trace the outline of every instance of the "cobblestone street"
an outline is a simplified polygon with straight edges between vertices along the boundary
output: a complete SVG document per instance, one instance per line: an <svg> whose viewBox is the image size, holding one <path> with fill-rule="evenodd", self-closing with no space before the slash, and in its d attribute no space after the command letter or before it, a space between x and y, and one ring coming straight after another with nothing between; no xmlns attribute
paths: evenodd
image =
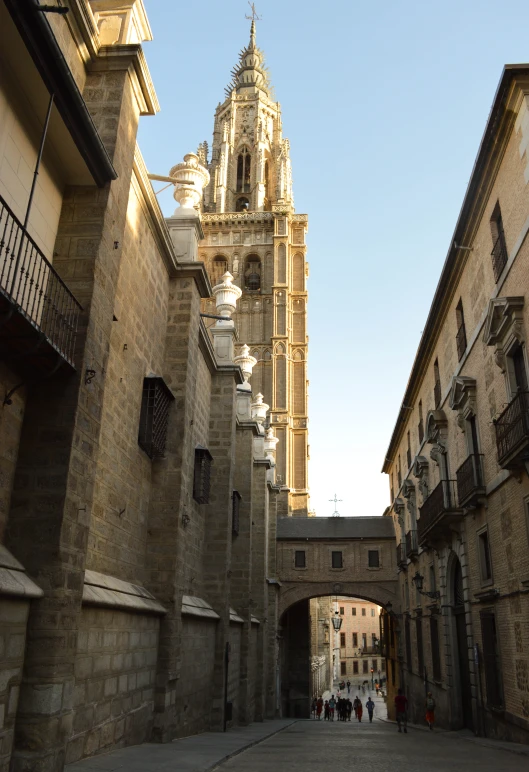
<svg viewBox="0 0 529 772"><path fill-rule="evenodd" d="M342 772L357 770L364 772L422 772L426 769L430 772L460 771L471 772L478 769L482 772L505 770L511 772L528 771L529 757L506 750L494 748L482 741L474 741L469 732L468 738L457 733L431 732L411 727L406 734L398 734L396 725L375 718L372 724L354 722L298 721L270 738L217 767L220 772L295 772L299 770L337 768Z"/></svg>

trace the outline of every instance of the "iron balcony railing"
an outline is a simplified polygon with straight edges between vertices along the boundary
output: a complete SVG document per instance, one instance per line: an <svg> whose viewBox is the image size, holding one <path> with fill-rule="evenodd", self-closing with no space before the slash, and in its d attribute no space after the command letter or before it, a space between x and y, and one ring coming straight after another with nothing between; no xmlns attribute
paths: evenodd
<svg viewBox="0 0 529 772"><path fill-rule="evenodd" d="M463 506L471 501L474 496L483 493L482 454L470 454L468 457L458 469L456 473L458 497L459 506Z"/></svg>
<svg viewBox="0 0 529 772"><path fill-rule="evenodd" d="M458 356L458 360L461 360L466 350L467 346L467 342L465 325L464 321L460 326L456 334L456 341Z"/></svg>
<svg viewBox="0 0 529 772"><path fill-rule="evenodd" d="M396 549L397 561L398 566L406 565L407 563L405 549L405 544L401 543L397 545Z"/></svg>
<svg viewBox="0 0 529 772"><path fill-rule="evenodd" d="M435 382L434 389L434 400L435 408L439 407L441 403L441 384L439 380Z"/></svg>
<svg viewBox="0 0 529 772"><path fill-rule="evenodd" d="M496 439L499 465L506 466L529 446L529 391L519 391L511 401L495 422Z"/></svg>
<svg viewBox="0 0 529 772"><path fill-rule="evenodd" d="M35 328L43 333L54 348L73 366L75 342L81 306L4 200L0 195L0 293L14 305L16 311L24 316Z"/></svg>
<svg viewBox="0 0 529 772"><path fill-rule="evenodd" d="M432 491L420 508L420 517L418 521L418 542L422 543L426 536L434 526L438 524L445 512L456 509L455 480L442 480Z"/></svg>
<svg viewBox="0 0 529 772"><path fill-rule="evenodd" d="M418 549L417 530L411 530L406 533L405 537L406 553L407 558L411 558L418 554Z"/></svg>
<svg viewBox="0 0 529 772"><path fill-rule="evenodd" d="M501 228L498 233L498 236L491 252L493 269L496 283L498 281L507 262L508 256L504 232Z"/></svg>

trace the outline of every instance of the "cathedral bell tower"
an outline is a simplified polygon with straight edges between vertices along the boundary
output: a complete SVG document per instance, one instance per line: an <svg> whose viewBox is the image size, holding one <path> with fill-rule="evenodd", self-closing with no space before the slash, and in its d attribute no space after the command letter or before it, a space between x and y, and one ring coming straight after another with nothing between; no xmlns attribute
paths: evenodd
<svg viewBox="0 0 529 772"><path fill-rule="evenodd" d="M257 362L252 375L253 393L261 392L270 408L269 419L279 440L277 451L277 480L283 488L279 504L281 515L308 515L307 461L308 457L306 291L307 266L305 258L306 248L307 216L294 211L289 141L282 136L281 107L274 99L263 55L255 41L255 23L252 19L249 45L240 53L224 102L216 108L211 155L208 159L208 142L201 143L197 153L201 164L209 170L210 180L204 192L202 214L204 237L199 246L199 259L204 261L213 285L219 284L225 272L229 271L242 292L234 318L241 342L247 342ZM215 313L212 301L205 301L205 312Z"/></svg>

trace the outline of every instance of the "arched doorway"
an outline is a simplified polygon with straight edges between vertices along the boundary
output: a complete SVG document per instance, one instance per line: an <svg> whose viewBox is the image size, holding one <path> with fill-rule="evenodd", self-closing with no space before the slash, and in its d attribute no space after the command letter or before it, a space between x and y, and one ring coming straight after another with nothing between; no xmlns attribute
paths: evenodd
<svg viewBox="0 0 529 772"><path fill-rule="evenodd" d="M455 668L454 677L458 679L458 690L460 694L461 718L461 725L473 730L474 726L472 707L472 695L469 662L468 639L467 633L462 570L460 560L455 557L453 568L453 614L455 621L455 629L457 650L454 659Z"/></svg>

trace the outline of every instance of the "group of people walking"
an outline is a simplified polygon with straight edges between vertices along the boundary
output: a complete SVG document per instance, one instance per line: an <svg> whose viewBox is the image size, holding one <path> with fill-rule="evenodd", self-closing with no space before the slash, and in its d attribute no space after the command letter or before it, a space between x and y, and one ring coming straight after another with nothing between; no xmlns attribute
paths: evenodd
<svg viewBox="0 0 529 772"><path fill-rule="evenodd" d="M353 702L348 698L338 696L336 700L333 694L329 700L323 700L322 696L313 699L311 710L313 717L320 721L323 715L324 720L334 721L335 715L339 721L351 721L352 711L359 723L362 721L363 711L363 706L362 702L357 695ZM369 721L372 722L375 704L369 696L365 706L368 713Z"/></svg>

